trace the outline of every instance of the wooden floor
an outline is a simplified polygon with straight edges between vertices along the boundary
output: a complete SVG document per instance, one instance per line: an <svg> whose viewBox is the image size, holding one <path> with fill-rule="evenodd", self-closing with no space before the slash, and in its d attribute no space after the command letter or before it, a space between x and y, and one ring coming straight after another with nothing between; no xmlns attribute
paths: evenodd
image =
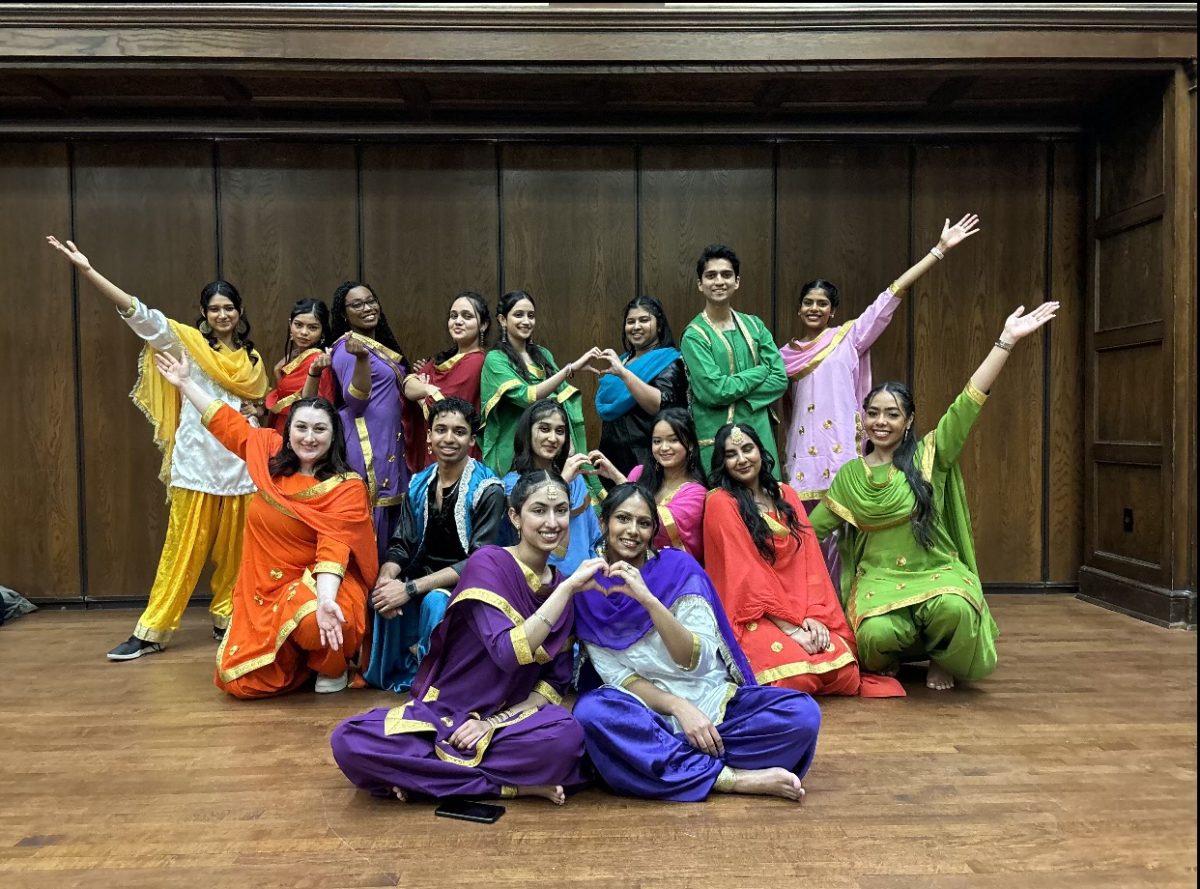
<svg viewBox="0 0 1200 889"><path fill-rule="evenodd" d="M107 663L102 654L130 633L134 611L38 612L0 629L0 887L189 887L546 887L894 887L898 889L1062 889L1196 886L1196 635L1147 625L1067 597L994 596L991 603L1003 632L997 674L971 688L935 695L905 672L910 698L898 700L825 700L822 735L803 807L767 799L721 796L699 804L653 804L586 790L559 810L540 800L507 801L508 813L493 826L435 819L430 806L390 804L354 791L334 766L326 739L339 718L397 700L381 691L359 691L319 697L307 692L267 702L234 702L210 684L214 650L203 611L192 610L171 649L132 663Z"/></svg>

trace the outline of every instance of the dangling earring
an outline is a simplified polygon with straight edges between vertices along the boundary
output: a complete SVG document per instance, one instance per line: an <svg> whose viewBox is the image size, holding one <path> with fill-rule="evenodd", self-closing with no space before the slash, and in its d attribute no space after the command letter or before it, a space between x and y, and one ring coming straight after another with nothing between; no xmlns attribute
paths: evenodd
<svg viewBox="0 0 1200 889"><path fill-rule="evenodd" d="M501 325L501 340L504 342L508 342L508 338L507 329L506 325Z"/></svg>
<svg viewBox="0 0 1200 889"><path fill-rule="evenodd" d="M244 319L240 319L235 331L242 337L249 333L249 324Z"/></svg>
<svg viewBox="0 0 1200 889"><path fill-rule="evenodd" d="M212 333L212 329L207 320L201 320L198 326L199 331L204 335L207 336Z"/></svg>

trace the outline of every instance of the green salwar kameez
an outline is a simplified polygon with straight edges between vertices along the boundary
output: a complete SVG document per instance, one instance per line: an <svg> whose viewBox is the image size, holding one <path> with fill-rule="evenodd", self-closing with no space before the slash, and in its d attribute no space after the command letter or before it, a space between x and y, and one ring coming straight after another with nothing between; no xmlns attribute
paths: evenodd
<svg viewBox="0 0 1200 889"><path fill-rule="evenodd" d="M819 538L844 525L839 545L842 561L841 594L848 619L856 634L863 669L885 673L905 661L930 660L958 679L973 680L989 675L995 668L998 630L984 598L977 571L968 510L958 456L987 396L969 383L938 423L917 445L913 461L933 487L935 508L930 549L920 546L909 521L916 501L904 475L893 465L868 466L860 457L843 466L810 519Z"/></svg>
<svg viewBox="0 0 1200 889"><path fill-rule="evenodd" d="M512 468L517 423L524 409L538 400L536 393L537 384L546 379L546 374L536 365L526 364L526 370L533 383L528 382L520 376L506 354L499 348L488 352L481 371L480 396L483 427L482 462L503 478ZM559 402L566 412L575 452L587 454L588 450L582 407L582 396L579 390L564 381L549 397ZM603 499L604 491L597 477L589 475L585 479L595 505ZM559 369L550 352L541 347L555 373Z"/></svg>
<svg viewBox="0 0 1200 889"><path fill-rule="evenodd" d="M788 379L779 350L765 324L756 316L733 311L735 329L723 332L716 330L702 312L689 323L680 340L680 348L689 377L690 409L695 423L701 451L701 468L704 473L709 473L715 435L723 425L734 422L745 423L753 427L774 461L773 476L782 481L782 469L771 424L770 406L787 391Z"/></svg>

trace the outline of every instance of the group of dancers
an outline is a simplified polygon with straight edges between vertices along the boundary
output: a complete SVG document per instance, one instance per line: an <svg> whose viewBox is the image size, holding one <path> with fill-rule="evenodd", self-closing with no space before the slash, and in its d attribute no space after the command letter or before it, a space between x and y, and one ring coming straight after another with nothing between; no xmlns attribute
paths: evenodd
<svg viewBox="0 0 1200 889"><path fill-rule="evenodd" d="M676 341L659 300L640 295L624 308L621 351L593 347L561 367L535 336L539 313L529 292L508 292L496 303L497 344L488 348L493 319L484 297L467 290L453 298L446 322L452 346L410 366L370 286L346 281L331 300L300 299L290 313L284 356L270 373L253 344L241 297L227 281L204 287L196 325L174 322L103 277L73 243L47 237L146 343L132 397L152 423L170 503L168 530L149 602L129 638L107 654L117 662L164 650L207 560L215 562L212 605L217 686L242 699L271 696L314 682L317 693L366 684L410 694L409 701L349 718L332 733L333 757L354 784L382 797L541 795L557 803L594 773L617 792L659 799L700 800L712 792L759 793L800 800L821 717L811 695L903 696L896 674L904 662L929 661L927 686L941 691L994 670L996 628L981 590L958 454L1013 346L1054 317L1057 302L1010 314L993 348L933 429L919 435L912 392L900 383L871 384L868 351L913 283L980 228L968 213L857 318L837 325L838 288L818 278L798 296L802 336L778 348L762 319L732 309L742 270L734 250L711 244L696 261L696 281L705 304ZM595 408L603 424L598 447L589 449L577 373L599 374ZM784 457L775 445L776 404L783 407ZM561 706L569 689L578 694L573 712Z"/></svg>

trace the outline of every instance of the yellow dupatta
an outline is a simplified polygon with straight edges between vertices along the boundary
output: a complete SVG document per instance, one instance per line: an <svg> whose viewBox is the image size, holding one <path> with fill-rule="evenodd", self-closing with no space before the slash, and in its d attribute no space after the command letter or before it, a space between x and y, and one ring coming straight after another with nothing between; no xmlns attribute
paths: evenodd
<svg viewBox="0 0 1200 889"><path fill-rule="evenodd" d="M171 332L197 366L224 390L241 399L252 401L262 399L268 390L268 380L262 358L255 352L256 361L252 362L245 349L229 350L220 344L214 350L198 329L168 319ZM147 344L139 357L137 380L130 396L152 425L154 442L163 455L158 477L170 491L171 482L171 461L181 409L181 397L178 390L164 379L153 366L153 356L158 351Z"/></svg>

